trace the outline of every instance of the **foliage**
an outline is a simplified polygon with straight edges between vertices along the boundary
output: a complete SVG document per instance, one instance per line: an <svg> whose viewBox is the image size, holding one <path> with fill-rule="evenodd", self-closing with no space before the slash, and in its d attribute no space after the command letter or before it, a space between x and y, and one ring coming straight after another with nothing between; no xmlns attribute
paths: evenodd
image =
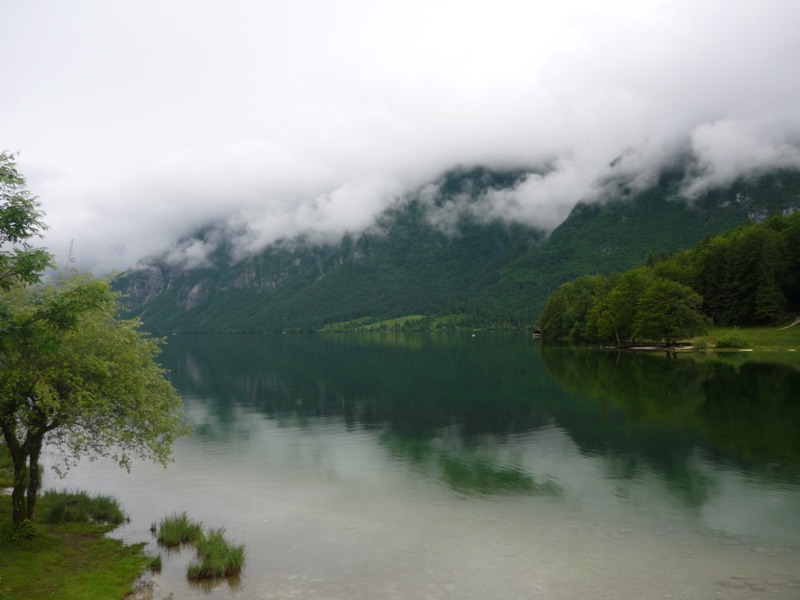
<svg viewBox="0 0 800 600"><path fill-rule="evenodd" d="M43 249L31 247L29 240L36 237L41 237L41 232L47 228L42 220L43 214L40 210L40 201L25 188L25 179L17 170L14 155L3 151L0 155L0 289L6 289L17 283L35 283L39 281L42 273L51 263L52 257Z"/></svg>
<svg viewBox="0 0 800 600"><path fill-rule="evenodd" d="M142 332L137 321L117 318L117 297L107 282L76 274L69 274L50 282L34 286L16 286L0 293L0 302L7 308L7 324L0 338L0 426L13 459L15 476L12 498L14 520L34 519L39 482L38 457L44 442L63 451L68 460L84 456L109 455L122 466L129 468L132 455L164 463L168 460L173 440L187 430L182 424L182 403L155 360L160 343Z"/></svg>
<svg viewBox="0 0 800 600"><path fill-rule="evenodd" d="M157 529L157 540L163 545L169 547L176 546L187 543L195 543L202 538L202 524L189 519L186 512L174 513L168 517L164 517L159 523Z"/></svg>
<svg viewBox="0 0 800 600"><path fill-rule="evenodd" d="M31 539L36 535L36 530L32 522L26 518L21 521L17 522L12 521L4 525L0 537L3 541L13 542Z"/></svg>
<svg viewBox="0 0 800 600"><path fill-rule="evenodd" d="M211 530L199 539L196 544L199 562L192 563L188 566L187 575L189 579L204 579L239 575L244 564L245 552L244 545L231 545L224 535L224 528Z"/></svg>
<svg viewBox="0 0 800 600"><path fill-rule="evenodd" d="M118 295L111 290L110 283L73 273L60 274L47 283L41 283L43 270L52 264L49 253L28 245L45 227L37 199L24 189L25 180L18 172L12 155L0 152L0 428L13 464L12 519L17 524L26 519L33 521L40 484L39 459L44 440L71 458L111 454L119 464L128 468L131 454L164 462L168 459L173 439L184 432L181 401L155 361L160 344L139 330L139 321L118 319Z"/></svg>
<svg viewBox="0 0 800 600"><path fill-rule="evenodd" d="M698 275L693 287L704 297L704 311L719 324L740 324L777 323L790 312L800 312L800 257L795 245L800 241L800 212L785 217L775 216L760 224L741 228L707 241L700 245L692 256L698 266Z"/></svg>
<svg viewBox="0 0 800 600"><path fill-rule="evenodd" d="M740 180L723 189L713 190L690 202L678 196L684 171L666 172L654 187L635 193L620 188L602 204L579 204L550 236L532 226L477 219L472 209L488 192L515 185L524 174L473 169L448 172L438 184L399 200L379 218L376 227L335 244L317 244L305 239L284 240L242 260L224 242L210 258L213 267L189 270L156 260L148 268L127 273L118 285L128 296L128 304L152 332L274 332L322 330L327 324L341 324L335 330L347 330L381 322L387 330L525 328L536 324L545 302L558 286L583 274L609 274L644 265L650 255L655 260L698 243L705 238L747 223L750 215L773 213L798 207L800 172L780 172L752 180ZM655 265L657 275L694 287L694 264L672 262ZM402 324L391 320L412 315L423 315L427 318ZM211 233L202 231L196 236L203 240ZM763 301L765 311L775 304Z"/></svg>
<svg viewBox="0 0 800 600"><path fill-rule="evenodd" d="M656 278L645 290L637 304L633 333L634 338L663 341L670 345L682 339L703 333L708 325L700 310L702 299L696 292L677 282L662 278Z"/></svg>
<svg viewBox="0 0 800 600"><path fill-rule="evenodd" d="M49 508L46 519L49 523L76 522L86 522L91 521L118 525L128 520L119 503L114 497L99 494L91 496L85 491L70 492L65 490L60 492L54 491L49 491L44 494L43 499L47 499Z"/></svg>
<svg viewBox="0 0 800 600"><path fill-rule="evenodd" d="M748 341L743 338L731 336L720 339L715 346L720 349L743 349L749 347Z"/></svg>
<svg viewBox="0 0 800 600"><path fill-rule="evenodd" d="M800 254L794 244L800 242L800 211L787 216L775 216L761 223L754 224L705 240L694 249L671 255L652 256L647 266L604 278L580 278L559 287L546 302L540 323L553 337L571 337L619 344L632 339L660 340L669 343L704 332L709 319L722 323L743 325L779 322L789 314L800 312ZM588 281L593 281L593 293L581 295L577 290Z"/></svg>
<svg viewBox="0 0 800 600"><path fill-rule="evenodd" d="M616 277L585 276L564 284L550 297L544 307L540 323L545 332L552 337L568 337L592 341L623 343L633 339L645 339L673 343L678 340L703 332L706 322L700 311L702 300L696 293L686 286L652 274L644 267Z"/></svg>
<svg viewBox="0 0 800 600"><path fill-rule="evenodd" d="M544 307L540 321L542 328L550 334L556 337L572 337L580 339L589 339L593 337L590 330L589 315L599 298L606 296L610 290L608 280L600 276L583 276L561 286L550 298Z"/></svg>

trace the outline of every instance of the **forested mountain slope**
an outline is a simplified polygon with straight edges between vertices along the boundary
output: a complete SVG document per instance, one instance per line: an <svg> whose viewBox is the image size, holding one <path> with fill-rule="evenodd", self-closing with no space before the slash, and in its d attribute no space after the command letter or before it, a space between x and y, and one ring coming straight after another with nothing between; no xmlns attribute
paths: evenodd
<svg viewBox="0 0 800 600"><path fill-rule="evenodd" d="M779 171L751 180L742 180L689 201L679 196L682 171L664 172L657 185L638 193L622 192L603 203L577 205L568 218L548 236L531 226L501 222L483 222L462 214L446 228L435 225L430 216L455 196L476 202L487 190L513 187L526 174L475 169L449 172L438 183L435 197L422 193L400 200L382 215L374 227L330 245L311 244L301 239L287 240L246 259L234 262L224 245L215 252L213 268L185 270L158 260L125 274L118 283L132 309L152 331L162 332L315 330L338 323L341 329L416 314L413 327L527 327L534 323L547 297L563 282L582 274L620 271L646 262L649 255L689 248L705 238L777 212L790 212L800 208L800 172Z"/></svg>
<svg viewBox="0 0 800 600"><path fill-rule="evenodd" d="M705 240L694 248L666 256L651 256L647 265L607 276L586 274L562 285L545 302L540 325L552 337L570 337L590 341L621 344L639 340L673 343L705 332L711 323L733 326L774 325L800 312L800 211L788 215L774 214L764 221L749 224Z"/></svg>

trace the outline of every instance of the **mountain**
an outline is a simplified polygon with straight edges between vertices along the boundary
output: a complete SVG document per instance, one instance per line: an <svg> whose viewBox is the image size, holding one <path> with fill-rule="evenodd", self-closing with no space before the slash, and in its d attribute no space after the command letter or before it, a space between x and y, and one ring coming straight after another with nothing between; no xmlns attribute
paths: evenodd
<svg viewBox="0 0 800 600"><path fill-rule="evenodd" d="M211 257L213 266L193 269L172 266L163 259L123 274L117 284L133 314L154 332L259 332L346 329L369 326L435 328L466 327L530 327L536 320L546 299L560 284L581 274L620 271L646 262L650 254L669 253L692 246L703 239L773 213L800 210L800 171L780 170L752 179L742 179L689 201L679 195L686 170L679 168L664 171L654 186L638 192L616 185L614 196L602 203L578 204L566 220L549 235L535 227L498 221L484 222L461 210L444 223L436 218L456 203L477 203L488 191L514 188L527 174L521 171L500 172L479 168L449 171L433 186L394 203L369 230L332 244L313 243L302 238L283 241L243 260L235 260L231 243L220 245ZM197 232L198 240L212 234L211 230Z"/></svg>

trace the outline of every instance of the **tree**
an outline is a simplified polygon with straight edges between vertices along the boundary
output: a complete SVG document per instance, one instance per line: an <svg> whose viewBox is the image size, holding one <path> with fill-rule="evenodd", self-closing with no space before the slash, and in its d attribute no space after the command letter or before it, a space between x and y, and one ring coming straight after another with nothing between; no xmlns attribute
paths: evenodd
<svg viewBox="0 0 800 600"><path fill-rule="evenodd" d="M16 168L13 155L5 152L0 153L0 427L14 466L14 485L12 495L12 521L34 520L40 480L39 459L44 442L61 449L68 463L84 455L110 455L122 466L129 467L131 455L167 462L173 440L187 430L182 424L182 402L155 361L160 343L141 332L138 321L119 319L117 297L108 282L73 273L41 283L45 270L52 265L52 256L44 249L31 247L30 241L46 229L38 199L25 189L25 181Z"/></svg>
<svg viewBox="0 0 800 600"><path fill-rule="evenodd" d="M186 432L182 422L182 402L155 361L160 343L140 330L138 321L118 318L117 296L107 281L73 273L47 284L14 286L0 293L0 300L6 306L7 318L0 340L0 427L11 454L14 468L13 519L17 524L24 519L34 520L39 483L39 458L44 442L62 451L68 465L81 456L111 456L120 466L129 467L132 455L165 463L169 459L171 446L176 437Z"/></svg>
<svg viewBox="0 0 800 600"><path fill-rule="evenodd" d="M657 276L644 292L639 302L633 332L635 338L663 341L670 345L682 339L703 333L707 326L707 318L701 313L702 297L687 286Z"/></svg>
<svg viewBox="0 0 800 600"><path fill-rule="evenodd" d="M29 239L40 236L47 226L43 223L39 200L25 189L25 180L18 172L13 155L3 151L0 155L0 289L7 289L16 282L35 283L39 281L42 273L51 263L52 257L45 249L30 247Z"/></svg>
<svg viewBox="0 0 800 600"><path fill-rule="evenodd" d="M607 294L610 285L607 278L597 275L579 277L574 280L561 285L548 299L543 309L540 324L546 334L555 337L573 337L586 340L590 335L587 327L590 312L597 299Z"/></svg>
<svg viewBox="0 0 800 600"><path fill-rule="evenodd" d="M596 337L592 338L602 342L614 342L618 345L633 338L634 324L641 296L654 279L653 269L648 267L640 267L627 271L620 276L615 275L610 278L611 290L604 296L598 297L589 315L589 329L594 332Z"/></svg>

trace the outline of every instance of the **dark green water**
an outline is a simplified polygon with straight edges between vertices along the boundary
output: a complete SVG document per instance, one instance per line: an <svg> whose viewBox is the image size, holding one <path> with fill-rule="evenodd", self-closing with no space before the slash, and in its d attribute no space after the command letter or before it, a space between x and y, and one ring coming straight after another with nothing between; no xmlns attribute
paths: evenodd
<svg viewBox="0 0 800 600"><path fill-rule="evenodd" d="M196 434L176 444L176 461L167 470L139 463L129 476L102 462L80 464L61 485L115 492L134 518L119 534L132 541L147 541L149 523L174 510L186 510L212 527L226 526L230 538L248 545L248 561L244 577L233 586L220 581L209 589L191 588L182 580L187 554L168 558L155 597L326 598L799 598L800 589L800 369L730 357L725 360L628 354L543 344L525 335L483 333L283 336L172 336L162 358L184 400Z"/></svg>

